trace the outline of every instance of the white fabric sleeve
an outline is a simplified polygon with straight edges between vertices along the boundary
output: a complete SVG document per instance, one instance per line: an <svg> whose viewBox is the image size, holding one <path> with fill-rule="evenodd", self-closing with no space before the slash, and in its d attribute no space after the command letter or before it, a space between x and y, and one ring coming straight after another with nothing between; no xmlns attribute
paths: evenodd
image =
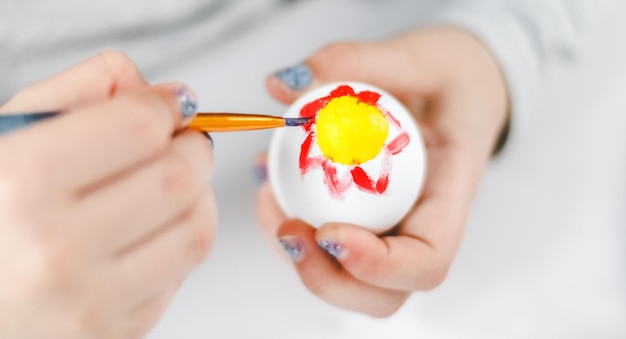
<svg viewBox="0 0 626 339"><path fill-rule="evenodd" d="M454 2L429 21L441 24L448 24L466 29L474 34L489 48L501 67L506 78L510 96L512 113L516 122L525 116L532 110L532 106L542 75L556 62L571 60L579 50L581 42L580 38L584 28L589 20L588 10L583 0L468 0Z"/></svg>

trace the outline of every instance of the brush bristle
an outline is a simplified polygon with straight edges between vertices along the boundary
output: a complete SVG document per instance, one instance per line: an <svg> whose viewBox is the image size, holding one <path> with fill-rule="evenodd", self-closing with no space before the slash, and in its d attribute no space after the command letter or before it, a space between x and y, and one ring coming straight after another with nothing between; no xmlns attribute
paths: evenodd
<svg viewBox="0 0 626 339"><path fill-rule="evenodd" d="M307 117L303 118L284 118L285 122L285 126L300 126L308 124L311 120L311 117Z"/></svg>

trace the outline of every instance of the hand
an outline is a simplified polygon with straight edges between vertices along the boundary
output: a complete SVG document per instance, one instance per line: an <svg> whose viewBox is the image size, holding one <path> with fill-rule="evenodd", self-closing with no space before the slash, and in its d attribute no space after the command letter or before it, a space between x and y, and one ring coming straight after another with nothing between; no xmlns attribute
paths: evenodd
<svg viewBox="0 0 626 339"><path fill-rule="evenodd" d="M268 91L280 101L288 105L306 90L323 83L351 80L368 83L386 90L402 101L414 115L424 136L427 153L427 170L422 196L407 217L389 234L378 236L356 225L329 222L316 229L299 220L286 220L275 201L268 184L262 185L258 193L258 217L265 232L278 237L291 255L302 282L314 293L331 304L377 317L389 316L399 308L413 291L433 289L444 280L460 241L474 194L482 173L507 122L508 100L504 78L495 61L483 45L467 32L450 28L434 28L417 30L378 43L338 43L327 46L308 59L303 66L287 69L267 79Z"/></svg>
<svg viewBox="0 0 626 339"><path fill-rule="evenodd" d="M209 185L212 151L207 139L195 132L183 132L172 136L195 110L180 104L195 104L195 98L180 84L148 85L130 60L117 52L105 52L70 69L25 89L0 108L0 112L22 112L63 109L65 114L0 137L0 277L0 338L130 338L142 336L156 322L184 278L205 256L211 245L216 218L216 205Z"/></svg>

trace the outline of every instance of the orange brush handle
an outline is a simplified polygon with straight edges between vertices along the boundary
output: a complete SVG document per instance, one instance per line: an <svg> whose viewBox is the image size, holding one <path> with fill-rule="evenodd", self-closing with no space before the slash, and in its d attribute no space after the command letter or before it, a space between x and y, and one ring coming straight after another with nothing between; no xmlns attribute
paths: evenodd
<svg viewBox="0 0 626 339"><path fill-rule="evenodd" d="M286 126L284 118L275 116L254 114L226 113L199 113L186 128L190 129L208 132L221 132L266 129Z"/></svg>

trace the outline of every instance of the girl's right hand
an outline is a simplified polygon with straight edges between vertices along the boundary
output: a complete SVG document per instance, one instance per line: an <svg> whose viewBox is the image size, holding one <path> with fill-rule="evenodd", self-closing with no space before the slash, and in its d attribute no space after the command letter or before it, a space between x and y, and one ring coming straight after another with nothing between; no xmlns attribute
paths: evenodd
<svg viewBox="0 0 626 339"><path fill-rule="evenodd" d="M187 131L173 135L195 112L195 98L185 86L178 84L148 85L128 58L116 52L105 52L66 71L25 89L0 108L0 112L28 112L63 109L66 114L0 137L0 326L0 338L123 338L140 337L148 331L162 313L185 276L204 259L211 245L217 218L216 204L209 184L212 165L212 151L209 141L199 133Z"/></svg>

